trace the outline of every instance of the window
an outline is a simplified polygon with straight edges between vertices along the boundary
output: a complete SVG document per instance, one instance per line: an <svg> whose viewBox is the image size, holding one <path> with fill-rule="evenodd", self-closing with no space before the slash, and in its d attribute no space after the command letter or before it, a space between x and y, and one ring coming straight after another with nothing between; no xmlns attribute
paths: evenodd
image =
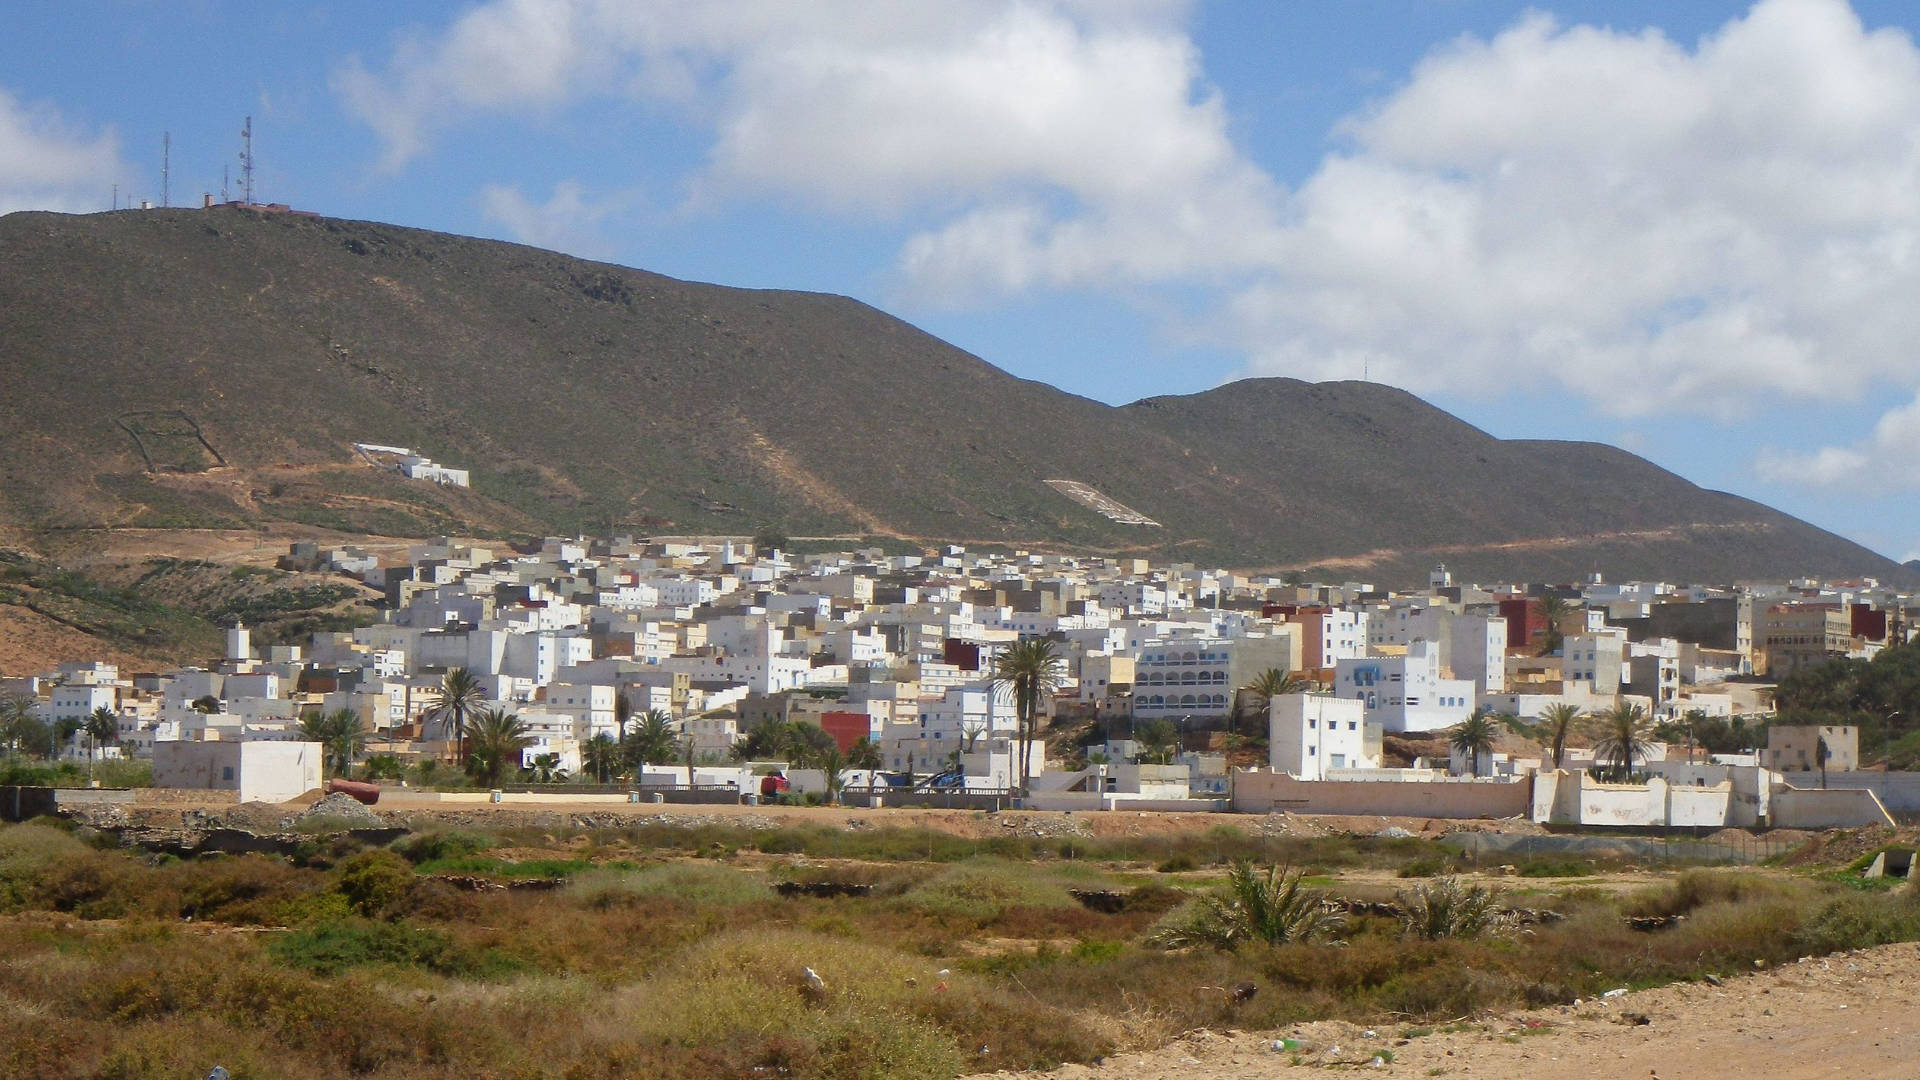
<svg viewBox="0 0 1920 1080"><path fill-rule="evenodd" d="M234 769L230 766L224 766L222 769L222 781L231 782L234 778Z"/></svg>

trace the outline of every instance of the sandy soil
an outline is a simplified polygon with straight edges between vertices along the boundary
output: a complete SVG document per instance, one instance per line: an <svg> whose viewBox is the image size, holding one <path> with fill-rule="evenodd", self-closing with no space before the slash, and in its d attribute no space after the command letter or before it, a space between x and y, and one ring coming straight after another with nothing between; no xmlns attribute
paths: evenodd
<svg viewBox="0 0 1920 1080"><path fill-rule="evenodd" d="M1317 1023L1271 1032L1200 1032L1153 1051L1120 1055L1093 1067L1070 1065L1049 1073L993 1074L1059 1080L1237 1080L1286 1074L1309 1076L1320 1069L1357 1070L1383 1077L1525 1077L1529 1080L1592 1080L1639 1077L1680 1080L1748 1075L1774 1080L1842 1076L1887 1078L1920 1076L1920 1028L1911 1022L1920 1003L1920 982L1912 975L1920 947L1909 943L1802 961L1729 981L1723 987L1687 983L1571 1006L1477 1018L1419 1038L1400 1038L1405 1026L1381 1027L1372 1038L1353 1024ZM1299 1049L1274 1049L1281 1037L1299 1041Z"/></svg>

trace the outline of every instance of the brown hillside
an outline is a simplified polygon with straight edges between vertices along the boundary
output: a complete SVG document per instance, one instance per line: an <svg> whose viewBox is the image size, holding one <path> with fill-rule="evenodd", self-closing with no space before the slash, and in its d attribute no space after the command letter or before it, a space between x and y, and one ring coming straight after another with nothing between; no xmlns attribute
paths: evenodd
<svg viewBox="0 0 1920 1080"><path fill-rule="evenodd" d="M1851 543L1752 502L1703 490L1622 451L1584 444L1502 442L1389 387L1260 380L1115 408L1013 377L890 316L843 297L695 284L519 246L374 224L222 208L67 216L28 212L0 218L0 529L33 538L103 527L241 527L270 521L398 536L456 531L495 535L549 531L746 532L770 523L794 535L864 535L1066 546L1260 566L1319 566L1387 582L1409 579L1439 559L1477 575L1563 579L1583 572L1719 579L1811 573L1902 576L1902 568ZM406 480L357 459L354 441L406 445L474 474L470 492ZM1164 526L1119 526L1047 486L1047 479L1082 480Z"/></svg>

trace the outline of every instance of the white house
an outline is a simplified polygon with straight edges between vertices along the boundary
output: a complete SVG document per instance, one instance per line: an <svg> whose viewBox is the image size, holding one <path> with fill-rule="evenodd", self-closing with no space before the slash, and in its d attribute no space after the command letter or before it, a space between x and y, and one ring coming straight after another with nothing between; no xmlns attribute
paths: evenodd
<svg viewBox="0 0 1920 1080"><path fill-rule="evenodd" d="M154 787L236 791L241 802L285 802L321 785L322 746L318 743L290 741L168 741L153 745L153 781Z"/></svg>
<svg viewBox="0 0 1920 1080"><path fill-rule="evenodd" d="M1329 770L1379 767L1381 762L1380 729L1368 721L1363 700L1312 694L1276 695L1269 703L1270 767L1303 780L1321 780Z"/></svg>
<svg viewBox="0 0 1920 1080"><path fill-rule="evenodd" d="M1471 713L1475 703L1475 687L1472 681L1442 678L1438 644L1418 639L1407 646L1406 655L1341 661L1336 667L1335 696L1365 702L1367 721L1379 724L1386 733L1421 732L1444 729L1462 721Z"/></svg>

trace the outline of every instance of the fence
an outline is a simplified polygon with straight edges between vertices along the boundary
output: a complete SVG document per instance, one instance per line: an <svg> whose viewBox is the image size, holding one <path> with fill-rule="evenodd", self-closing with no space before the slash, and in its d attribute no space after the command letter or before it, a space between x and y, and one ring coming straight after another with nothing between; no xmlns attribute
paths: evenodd
<svg viewBox="0 0 1920 1080"><path fill-rule="evenodd" d="M1457 833L1443 838L1442 843L1457 848L1477 860L1514 856L1560 855L1623 858L1662 863L1753 863L1792 852L1802 841L1767 834L1721 833L1708 838L1686 833L1663 832L1657 835L1520 835L1485 833Z"/></svg>

